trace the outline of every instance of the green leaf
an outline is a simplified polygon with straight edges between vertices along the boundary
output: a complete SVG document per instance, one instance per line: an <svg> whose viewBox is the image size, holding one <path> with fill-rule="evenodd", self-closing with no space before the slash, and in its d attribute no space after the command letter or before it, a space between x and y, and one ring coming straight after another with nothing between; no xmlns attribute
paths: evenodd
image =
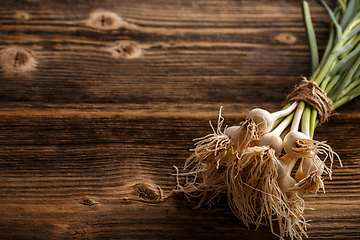
<svg viewBox="0 0 360 240"><path fill-rule="evenodd" d="M346 9L346 10L343 15L340 24L343 29L345 29L348 24L351 20L356 14L356 0L350 0Z"/></svg>
<svg viewBox="0 0 360 240"><path fill-rule="evenodd" d="M314 73L319 64L319 60L317 44L316 37L311 18L311 15L309 5L307 1L303 1L302 3L303 17L307 35L310 53L312 73Z"/></svg>
<svg viewBox="0 0 360 240"><path fill-rule="evenodd" d="M319 0L321 3L325 8L327 10L330 17L337 31L337 38L339 41L342 37L342 28L338 22L336 17L335 16L334 12L333 12L325 2L324 0Z"/></svg>

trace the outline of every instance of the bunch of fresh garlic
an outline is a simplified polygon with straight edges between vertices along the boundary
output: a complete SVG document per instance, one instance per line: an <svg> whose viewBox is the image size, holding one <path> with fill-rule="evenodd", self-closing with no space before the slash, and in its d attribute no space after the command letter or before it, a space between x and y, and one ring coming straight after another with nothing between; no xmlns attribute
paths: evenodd
<svg viewBox="0 0 360 240"><path fill-rule="evenodd" d="M302 235L306 235L306 222L303 216L304 206L303 195L311 192L315 194L324 187L322 175L327 173L331 178L331 169L334 158L339 156L325 143L310 139L309 131L304 123L300 126L305 103L293 102L280 111L271 114L265 110L257 108L250 111L243 122L238 126L226 127L223 133L221 129L224 121L220 111L217 130L213 129L213 133L197 140L193 154L186 160L183 173L178 172L177 176L186 176L186 183L182 186L178 180L177 190L185 193L190 196L203 196L198 206L204 203L210 204L219 196L226 195L231 209L248 227L252 224L258 227L262 225L270 225L272 232L280 237L288 236L300 239ZM277 234L272 226L272 222L276 218L279 223L279 230ZM331 163L328 168L325 163L328 158Z"/></svg>
<svg viewBox="0 0 360 240"><path fill-rule="evenodd" d="M331 178L333 161L337 158L341 164L339 156L324 142L313 140L314 132L317 125L325 122L334 110L360 95L360 0L337 0L337 4L333 11L327 6L324 0L318 0L328 11L331 21L328 44L325 49L321 62L319 62L315 35L311 20L309 6L306 1L302 1L304 20L309 43L312 71L309 81L305 79L287 98L288 103L283 110L271 114L267 111L258 108L250 111L243 122L238 126L226 127L222 133L223 118L220 111L217 129L212 128L214 133L198 139L192 154L185 162L184 173L180 173L177 167L177 186L174 191L180 191L191 196L203 196L198 206L204 203L211 204L216 198L226 194L231 210L248 226L270 225L272 232L281 238L287 236L298 239L307 236L306 231L307 223L303 216L305 204L302 195L312 193L316 194L319 190L324 190L323 175L327 175ZM275 233L273 228L273 220L278 220L279 230ZM185 177L185 184L180 184L180 176Z"/></svg>

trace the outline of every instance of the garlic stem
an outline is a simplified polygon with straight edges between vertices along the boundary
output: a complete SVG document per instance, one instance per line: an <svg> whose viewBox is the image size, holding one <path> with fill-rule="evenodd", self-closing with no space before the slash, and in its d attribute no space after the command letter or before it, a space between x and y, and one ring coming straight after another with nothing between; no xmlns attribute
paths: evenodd
<svg viewBox="0 0 360 240"><path fill-rule="evenodd" d="M305 107L302 118L301 125L301 130L309 139L310 137L310 122L311 112L311 108L307 106L308 107Z"/></svg>
<svg viewBox="0 0 360 240"><path fill-rule="evenodd" d="M290 132L297 132L299 128L300 123L305 106L305 104L304 102L300 102L297 107L293 121Z"/></svg>
<svg viewBox="0 0 360 240"><path fill-rule="evenodd" d="M298 103L297 102L293 102L289 107L283 110L278 111L273 113L271 113L271 115L274 120L274 122L278 119L282 117L284 117L288 115L295 110L298 105Z"/></svg>
<svg viewBox="0 0 360 240"><path fill-rule="evenodd" d="M294 115L294 113L289 114L272 132L279 136L280 136L283 131L287 128L293 119Z"/></svg>

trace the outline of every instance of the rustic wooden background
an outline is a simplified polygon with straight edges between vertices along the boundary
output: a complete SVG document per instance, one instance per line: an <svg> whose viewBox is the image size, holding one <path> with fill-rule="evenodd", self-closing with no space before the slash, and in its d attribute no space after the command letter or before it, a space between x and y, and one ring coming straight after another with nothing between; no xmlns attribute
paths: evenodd
<svg viewBox="0 0 360 240"><path fill-rule="evenodd" d="M281 109L286 95L301 78L310 74L309 56L299 0L113 0L91 1L2 0L0 8L0 239L261 239L276 239L267 227L249 230L232 214L224 197L210 209L206 206L194 211L198 199L187 200L181 193L161 202L159 187L167 194L176 184L173 165L181 167L193 145L192 139L211 133L208 120L216 123L220 106L224 106L223 113L227 125L237 124L251 108L260 107L273 111ZM327 142L338 152L344 163L342 169L335 163L332 181L326 179L326 193L306 197L306 219L312 220L308 229L309 239L360 239L360 148L359 143L360 101L356 99L337 111L337 115L316 130L315 139ZM324 9L314 1L309 0L319 46L322 51L326 43L329 19ZM333 7L335 1L327 1Z"/></svg>

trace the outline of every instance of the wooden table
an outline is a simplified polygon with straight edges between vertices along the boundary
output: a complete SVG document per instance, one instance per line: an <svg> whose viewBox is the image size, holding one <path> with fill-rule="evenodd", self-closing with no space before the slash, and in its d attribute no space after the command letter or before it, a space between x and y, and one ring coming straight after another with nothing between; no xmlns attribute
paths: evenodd
<svg viewBox="0 0 360 240"><path fill-rule="evenodd" d="M161 202L159 186L166 195L176 184L174 165L181 168L193 145L192 139L211 133L208 119L216 125L220 107L224 105L223 112L226 126L241 122L249 110L258 106L274 112L282 107L286 96L301 77L310 75L310 64L306 36L302 20L300 1L260 0L224 0L192 1L188 0L70 1L49 1L39 0L19 1L3 0L0 6L0 66L0 239L276 239L267 226L249 230L231 212L224 197L210 209L206 206L193 211L199 199L188 200L183 194L177 194ZM308 230L309 239L360 239L360 150L359 143L360 101L356 99L343 107L325 124L316 129L315 139L328 142L343 160L344 167L334 164L333 180L325 179L326 193L305 197L306 203L305 218L311 221ZM311 0L310 4L320 52L324 50L330 20L324 8ZM332 7L336 1L328 1Z"/></svg>

